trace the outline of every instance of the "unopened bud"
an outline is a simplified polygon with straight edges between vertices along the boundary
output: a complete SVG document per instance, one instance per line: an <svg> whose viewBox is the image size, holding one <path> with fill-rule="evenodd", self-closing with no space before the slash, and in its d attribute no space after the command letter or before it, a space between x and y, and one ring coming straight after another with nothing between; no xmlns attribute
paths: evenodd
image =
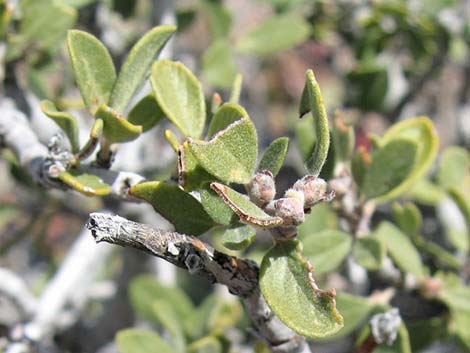
<svg viewBox="0 0 470 353"><path fill-rule="evenodd" d="M283 225L299 225L303 223L305 219L304 207L302 201L297 198L287 197L288 198L283 198L272 201L266 206L266 211L271 214L279 217L283 219Z"/></svg>
<svg viewBox="0 0 470 353"><path fill-rule="evenodd" d="M335 193L329 190L328 185L324 179L309 175L308 175L297 181L294 185L292 189L300 191L304 194L304 207L307 211L309 209L319 202L331 200Z"/></svg>
<svg viewBox="0 0 470 353"><path fill-rule="evenodd" d="M248 185L248 192L251 200L259 206L263 206L267 204L274 199L276 192L274 179L273 174L269 171L265 170L256 174Z"/></svg>

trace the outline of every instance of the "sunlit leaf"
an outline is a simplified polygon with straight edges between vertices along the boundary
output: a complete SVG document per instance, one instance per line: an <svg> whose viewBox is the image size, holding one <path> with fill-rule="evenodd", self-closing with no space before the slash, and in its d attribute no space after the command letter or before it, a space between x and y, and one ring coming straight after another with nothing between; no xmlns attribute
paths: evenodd
<svg viewBox="0 0 470 353"><path fill-rule="evenodd" d="M115 69L109 52L99 40L91 34L77 30L69 30L67 38L68 49L72 65L77 83L84 101L88 109L94 114L101 104L107 104L116 79Z"/></svg>
<svg viewBox="0 0 470 353"><path fill-rule="evenodd" d="M140 329L126 329L118 332L116 336L116 343L120 352L121 353L154 353L156 350L160 353L179 353L174 349L156 333L151 331Z"/></svg>
<svg viewBox="0 0 470 353"><path fill-rule="evenodd" d="M268 170L275 176L277 175L283 164L288 152L289 146L289 138L285 137L281 137L271 142L271 143L266 150L263 155L257 169L259 171Z"/></svg>
<svg viewBox="0 0 470 353"><path fill-rule="evenodd" d="M215 134L220 131L226 129L229 125L238 120L242 118L247 118L248 114L244 108L237 104L231 103L224 103L215 113L210 123L208 130L207 137L210 138Z"/></svg>
<svg viewBox="0 0 470 353"><path fill-rule="evenodd" d="M141 99L132 109L129 113L127 120L134 125L138 125L142 126L142 132L145 132L149 130L158 123L164 118L164 114L156 101L154 94L149 94Z"/></svg>
<svg viewBox="0 0 470 353"><path fill-rule="evenodd" d="M150 203L158 213L159 213L175 226L176 231L190 235L199 235L211 228L214 224L211 218L204 209L199 201L197 201L194 197L183 190L178 185L155 181L153 182L146 182L135 185L129 190L130 194L143 199Z"/></svg>
<svg viewBox="0 0 470 353"><path fill-rule="evenodd" d="M110 97L109 106L122 113L125 109L136 92L143 84L145 79L149 74L150 67L176 29L174 25L161 25L150 30L133 46L122 67L116 82L114 86Z"/></svg>
<svg viewBox="0 0 470 353"><path fill-rule="evenodd" d="M260 287L264 297L271 308L282 321L289 327L300 334L312 338L322 338L336 333L343 325L343 319L335 307L334 296L334 290L329 292L319 289L313 279L311 269L305 259L302 257L299 242L294 240L277 244L264 256L260 271Z"/></svg>
<svg viewBox="0 0 470 353"><path fill-rule="evenodd" d="M204 128L206 116L206 110L204 97L201 85L197 79L191 71L181 63L167 60L158 60L152 65L151 81L154 93L158 103L161 108L170 121L186 136L197 138L201 136Z"/></svg>
<svg viewBox="0 0 470 353"><path fill-rule="evenodd" d="M247 117L234 122L215 135L208 141L200 141L190 140L188 144L189 149L194 156L205 170L216 177L220 180L227 183L248 183L251 179L253 175L257 158L258 148L256 131L252 122Z"/></svg>
<svg viewBox="0 0 470 353"><path fill-rule="evenodd" d="M70 171L65 171L60 174L58 178L73 189L88 196L101 196L108 195L112 191L111 186L103 182L98 176L90 174L80 174L80 172Z"/></svg>

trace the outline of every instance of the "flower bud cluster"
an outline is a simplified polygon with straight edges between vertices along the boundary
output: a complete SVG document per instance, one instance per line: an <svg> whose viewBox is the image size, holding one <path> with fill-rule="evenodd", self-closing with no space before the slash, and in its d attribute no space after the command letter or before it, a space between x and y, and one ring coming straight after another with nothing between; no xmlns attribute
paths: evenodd
<svg viewBox="0 0 470 353"><path fill-rule="evenodd" d="M251 200L259 206L262 207L264 206L274 199L276 192L275 184L273 175L269 170L265 170L256 174L248 185L248 192Z"/></svg>

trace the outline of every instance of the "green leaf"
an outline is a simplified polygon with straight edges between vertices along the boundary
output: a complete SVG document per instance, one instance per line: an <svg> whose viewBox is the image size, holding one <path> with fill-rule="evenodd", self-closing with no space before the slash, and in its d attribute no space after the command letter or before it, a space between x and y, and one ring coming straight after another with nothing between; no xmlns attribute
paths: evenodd
<svg viewBox="0 0 470 353"><path fill-rule="evenodd" d="M69 30L67 38L68 49L75 77L85 104L93 115L102 104L107 104L116 78L115 69L109 52L99 40L91 34L77 30Z"/></svg>
<svg viewBox="0 0 470 353"><path fill-rule="evenodd" d="M209 331L215 335L219 336L223 334L228 330L236 326L242 317L243 313L243 309L239 301L231 301L223 300L218 297L214 304L213 310L211 310L209 317L206 318Z"/></svg>
<svg viewBox="0 0 470 353"><path fill-rule="evenodd" d="M402 271L411 273L419 277L424 276L424 269L418 252L407 236L400 231L396 226L389 222L383 221L374 232L374 234L378 239L384 243L392 258L397 265Z"/></svg>
<svg viewBox="0 0 470 353"><path fill-rule="evenodd" d="M73 189L79 192L88 196L104 196L110 194L112 190L111 186L103 182L98 176L89 174L80 174L80 172L72 171L65 171L59 174L58 178Z"/></svg>
<svg viewBox="0 0 470 353"><path fill-rule="evenodd" d="M212 139L208 141L198 141L190 140L188 144L189 149L194 156L205 170L220 180L227 183L248 183L251 179L254 172L258 150L258 142L255 127L251 121L247 118L243 118L231 124L225 129L214 135Z"/></svg>
<svg viewBox="0 0 470 353"><path fill-rule="evenodd" d="M297 121L295 128L295 133L296 137L295 141L301 153L303 161L308 160L308 159L312 154L315 146L316 138L315 130L313 120L313 116L307 115L302 119Z"/></svg>
<svg viewBox="0 0 470 353"><path fill-rule="evenodd" d="M206 182L199 191L201 199L201 203L205 210L211 217L215 223L227 226L233 224L238 221L238 217L232 210L218 195L215 191L210 188L210 183Z"/></svg>
<svg viewBox="0 0 470 353"><path fill-rule="evenodd" d="M158 300L166 302L174 311L179 321L182 322L194 312L194 307L189 297L179 287L171 287L161 284L152 275L139 275L133 279L129 287L129 294L130 300L135 311L141 316L149 320L156 320L156 319L153 309L154 302Z"/></svg>
<svg viewBox="0 0 470 353"><path fill-rule="evenodd" d="M155 98L154 94L149 94L141 99L132 109L129 113L128 118L128 122L134 125L138 125L142 126L142 132L148 131L163 119L165 115L158 104Z"/></svg>
<svg viewBox="0 0 470 353"><path fill-rule="evenodd" d="M386 250L384 244L379 240L372 236L365 236L357 239L353 246L353 255L355 259L359 264L367 269L375 271L381 269L383 261L386 254Z"/></svg>
<svg viewBox="0 0 470 353"><path fill-rule="evenodd" d="M289 137L280 137L272 142L268 147L264 153L258 165L257 171L269 170L275 177L277 175L283 164L289 149Z"/></svg>
<svg viewBox="0 0 470 353"><path fill-rule="evenodd" d="M359 108L365 111L378 111L383 110L386 96L389 86L389 80L387 70L379 65L372 63L359 63L359 65L352 71L347 74L347 81L354 90L351 90L350 103Z"/></svg>
<svg viewBox="0 0 470 353"><path fill-rule="evenodd" d="M172 306L168 305L168 301L160 300L155 298L152 302L151 310L154 316L160 325L167 330L171 337L172 347L176 349L176 351L181 353L185 353L186 343L185 338L183 334L182 324L177 315L176 316L176 311Z"/></svg>
<svg viewBox="0 0 470 353"><path fill-rule="evenodd" d="M306 166L309 173L315 176L319 175L328 155L330 139L328 124L328 120L319 85L312 70L308 70L306 75L307 79L303 91L299 111L301 117L311 111L313 116L315 129L316 139L315 147L312 155L306 162Z"/></svg>
<svg viewBox="0 0 470 353"><path fill-rule="evenodd" d="M113 109L106 105L101 105L98 109L95 114L97 119L102 119L104 124L103 127L103 134L109 142L114 143L126 142L131 141L139 137L142 132L142 126L134 125L128 121L117 111Z"/></svg>
<svg viewBox="0 0 470 353"><path fill-rule="evenodd" d="M238 104L240 99L241 92L243 80L243 78L241 74L237 74L235 78L233 83L232 88L231 94L229 102L232 103Z"/></svg>
<svg viewBox="0 0 470 353"><path fill-rule="evenodd" d="M423 222L422 216L420 211L416 205L410 202L402 205L395 202L392 206L392 210L393 216L395 221L398 225L406 234L410 236L414 236L419 233L422 226Z"/></svg>
<svg viewBox="0 0 470 353"><path fill-rule="evenodd" d="M20 4L21 10L20 34L19 43L22 48L28 45L33 45L37 48L44 49L49 51L60 46L66 35L67 30L74 26L78 16L77 11L73 8L59 2L52 2L49 0L22 0Z"/></svg>
<svg viewBox="0 0 470 353"><path fill-rule="evenodd" d="M311 235L313 235L327 229L333 230L339 228L339 221L336 212L332 209L330 204L326 203L320 203L311 209L310 214L306 214L305 222L298 227L298 236L302 241Z"/></svg>
<svg viewBox="0 0 470 353"><path fill-rule="evenodd" d="M66 134L70 143L73 153L78 152L79 148L79 129L77 121L75 117L71 114L66 112L59 112L53 102L45 100L41 102L41 107L42 111L58 125Z"/></svg>
<svg viewBox="0 0 470 353"><path fill-rule="evenodd" d="M216 41L216 39L228 37L232 26L232 16L228 9L224 6L223 2L207 0L204 0L200 2L202 9L205 13L209 21L209 26L213 37Z"/></svg>
<svg viewBox="0 0 470 353"><path fill-rule="evenodd" d="M114 86L110 97L109 106L120 112L124 112L125 109L138 89L143 85L144 81L148 75L150 67L176 29L174 25L163 25L154 28L149 31L133 46L122 67L116 82Z"/></svg>
<svg viewBox="0 0 470 353"><path fill-rule="evenodd" d="M178 232L196 236L201 234L210 229L214 224L211 218L203 208L201 204L193 196L183 191L178 185L155 181L153 182L146 182L135 185L130 189L130 194L143 199L150 203L158 213L159 213L175 226L175 230Z"/></svg>
<svg viewBox="0 0 470 353"><path fill-rule="evenodd" d="M157 350L160 353L178 353L170 346L157 334L148 330L138 329L126 329L118 332L116 336L116 343L120 352L121 353L153 353Z"/></svg>
<svg viewBox="0 0 470 353"><path fill-rule="evenodd" d="M460 188L464 186L466 179L470 179L470 155L468 151L461 147L451 146L444 150L441 156L439 167L438 180L439 184L446 189L450 189L454 187Z"/></svg>
<svg viewBox="0 0 470 353"><path fill-rule="evenodd" d="M241 37L236 44L237 49L242 52L263 55L269 55L284 50L292 48L304 42L310 36L310 26L303 17L290 14L285 15L277 15L270 18L253 30Z"/></svg>
<svg viewBox="0 0 470 353"><path fill-rule="evenodd" d="M426 117L419 117L405 120L394 125L387 131L382 140L383 144L388 144L390 141L401 138L409 139L417 144L417 151L415 160L412 171L403 183L398 186L390 193L381 198L380 201L396 197L409 189L414 184L425 175L431 166L438 152L439 142L437 132L431 120Z"/></svg>
<svg viewBox="0 0 470 353"><path fill-rule="evenodd" d="M310 338L322 338L336 333L343 325L343 319L335 307L334 290L328 292L319 289L313 279L310 267L301 254L300 243L294 240L277 244L264 256L260 270L260 288L269 306L286 325L298 333Z"/></svg>
<svg viewBox="0 0 470 353"><path fill-rule="evenodd" d="M374 309L374 305L366 298L341 292L336 295L336 302L337 308L343 317L344 321L344 327L336 334L331 339L336 339L340 337L344 337L348 335L356 329L363 323L365 322L372 313Z"/></svg>
<svg viewBox="0 0 470 353"><path fill-rule="evenodd" d="M201 337L208 332L208 319L216 306L216 298L214 294L206 296L202 303L195 309L191 313L183 322L186 334L192 339L196 339Z"/></svg>
<svg viewBox="0 0 470 353"><path fill-rule="evenodd" d="M225 185L215 182L211 183L211 188L216 191L221 198L240 218L243 222L262 227L269 227L281 225L283 221L280 217L273 217L267 214L260 208L249 200L245 195L239 193Z"/></svg>
<svg viewBox="0 0 470 353"><path fill-rule="evenodd" d="M227 40L221 39L212 43L212 44L205 52L202 59L202 73L207 82L216 87L225 88L230 88L237 74L237 66L230 46Z"/></svg>
<svg viewBox="0 0 470 353"><path fill-rule="evenodd" d="M371 155L367 152L365 148L359 147L353 155L351 162L351 170L353 178L356 184L360 187L363 185L365 176L368 168L372 162Z"/></svg>
<svg viewBox="0 0 470 353"><path fill-rule="evenodd" d="M234 103L224 103L215 113L210 123L208 130L207 137L210 138L218 132L223 130L227 128L231 124L236 121L249 116L245 109L239 105Z"/></svg>
<svg viewBox="0 0 470 353"><path fill-rule="evenodd" d="M211 336L207 336L191 343L187 348L187 352L190 353L222 353L223 351L221 343L215 337Z"/></svg>
<svg viewBox="0 0 470 353"><path fill-rule="evenodd" d="M322 232L305 237L302 241L304 249L304 254L310 261L316 274L320 274L330 272L338 268L350 252L352 242L352 238L349 234L336 230L324 230Z"/></svg>
<svg viewBox="0 0 470 353"><path fill-rule="evenodd" d="M374 198L382 196L382 200L391 198L396 195L395 189L400 188L410 176L413 170L413 165L417 156L417 144L408 139L396 138L386 144L372 155L372 162L365 173L363 183L362 181L361 190L368 199Z"/></svg>
<svg viewBox="0 0 470 353"><path fill-rule="evenodd" d="M211 181L218 179L214 176L213 176L206 171L201 164L196 158L190 149L189 142L185 141L178 149L178 165L179 183L186 191L190 191L197 190L203 188L205 183Z"/></svg>
<svg viewBox="0 0 470 353"><path fill-rule="evenodd" d="M158 60L152 65L151 82L158 103L161 108L170 121L186 136L197 138L201 136L204 128L206 116L206 110L203 92L201 85L192 72L181 63L167 60Z"/></svg>
<svg viewBox="0 0 470 353"><path fill-rule="evenodd" d="M236 228L230 228L224 231L222 235L222 244L227 248L231 250L245 250L248 246L252 244L256 237L256 230L252 228L252 227L248 225L244 225Z"/></svg>
<svg viewBox="0 0 470 353"><path fill-rule="evenodd" d="M428 179L422 178L412 185L409 191L410 197L418 203L431 206L435 206L441 202L447 196L443 189L437 185L433 183Z"/></svg>

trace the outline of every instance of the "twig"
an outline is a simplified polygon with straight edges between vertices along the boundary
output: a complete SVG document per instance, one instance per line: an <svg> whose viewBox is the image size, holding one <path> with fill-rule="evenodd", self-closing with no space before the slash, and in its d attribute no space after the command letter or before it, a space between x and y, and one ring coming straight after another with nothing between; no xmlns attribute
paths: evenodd
<svg viewBox="0 0 470 353"><path fill-rule="evenodd" d="M40 142L36 134L33 130L25 114L14 107L12 103L7 99L0 99L0 145L3 145L11 149L18 159L20 164L31 176L35 182L45 188L71 189L57 178L57 171L64 170L63 160L59 160L52 156L47 147ZM101 168L88 164L80 165L80 170L87 173L98 175L103 181L112 186L112 190L111 195L122 200L136 202L140 202L136 199L131 197L127 192L130 186L145 180L144 177L132 172L118 172Z"/></svg>
<svg viewBox="0 0 470 353"><path fill-rule="evenodd" d="M36 304L36 299L24 281L17 275L11 271L4 268L0 268L0 297L3 296L9 299L16 306L18 313L22 320L29 318L35 310Z"/></svg>
<svg viewBox="0 0 470 353"><path fill-rule="evenodd" d="M191 274L198 274L213 283L217 282L228 287L230 293L241 297L247 311L260 336L264 339L274 353L311 352L304 337L300 336L284 325L268 306L260 292L258 283L259 269L255 262L238 258L221 253L194 237L174 232L160 230L116 216L100 213L92 213L87 225L96 241L132 247L142 250L187 270Z"/></svg>

